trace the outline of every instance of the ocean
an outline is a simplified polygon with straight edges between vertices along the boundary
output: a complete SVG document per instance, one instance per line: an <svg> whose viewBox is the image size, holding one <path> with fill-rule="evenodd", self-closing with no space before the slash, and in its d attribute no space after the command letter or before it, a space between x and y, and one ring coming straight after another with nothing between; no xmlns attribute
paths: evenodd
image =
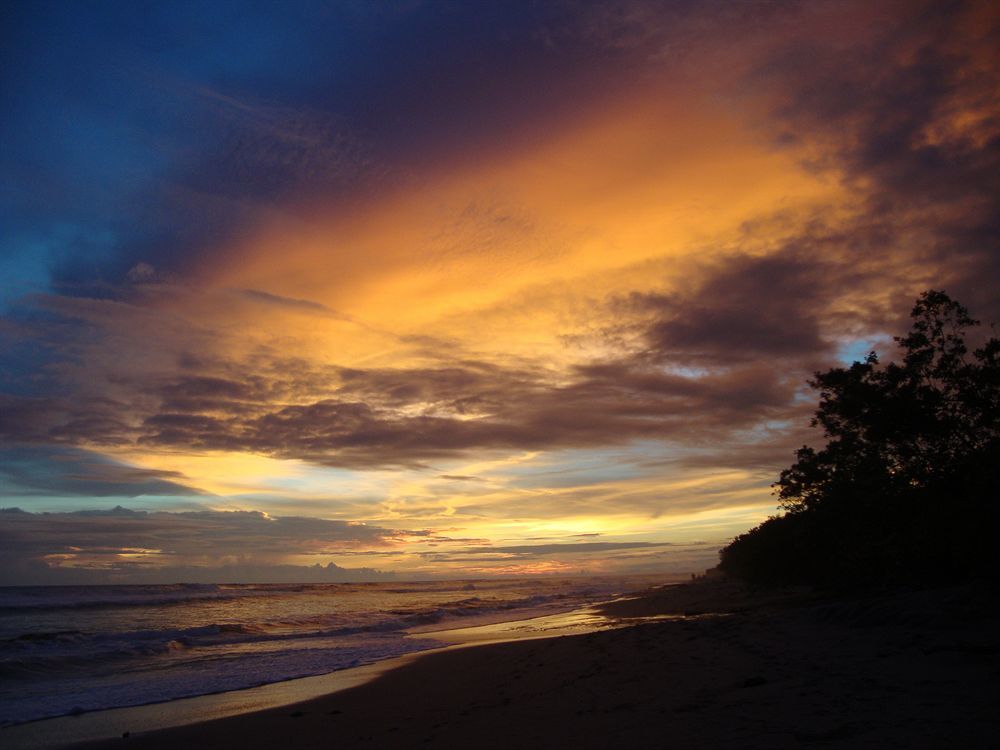
<svg viewBox="0 0 1000 750"><path fill-rule="evenodd" d="M654 583L645 577L583 577L341 584L198 584L47 587L0 587L0 726L115 707L131 706L232 690L335 671L443 645L420 632L527 618L573 610Z"/></svg>

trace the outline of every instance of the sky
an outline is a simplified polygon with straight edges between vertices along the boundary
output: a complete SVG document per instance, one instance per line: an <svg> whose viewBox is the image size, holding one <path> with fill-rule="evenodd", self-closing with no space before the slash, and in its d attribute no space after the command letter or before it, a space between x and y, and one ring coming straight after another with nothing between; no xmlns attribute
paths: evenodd
<svg viewBox="0 0 1000 750"><path fill-rule="evenodd" d="M0 584L453 577L698 572L716 563L718 547L778 510L770 485L802 444L822 441L809 422L817 398L806 383L811 373L877 353L889 358L918 293L943 288L985 322L1000 320L1000 9L987 2L580 1L11 2L0 15Z"/></svg>

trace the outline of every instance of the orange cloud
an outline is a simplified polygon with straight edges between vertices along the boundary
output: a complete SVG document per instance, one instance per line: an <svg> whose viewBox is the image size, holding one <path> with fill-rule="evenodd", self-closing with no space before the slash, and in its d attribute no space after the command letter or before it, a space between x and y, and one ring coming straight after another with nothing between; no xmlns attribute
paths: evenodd
<svg viewBox="0 0 1000 750"><path fill-rule="evenodd" d="M317 360L345 365L369 361L402 365L408 355L395 336L437 336L499 357L553 355L558 336L577 332L588 323L586 303L628 290L685 284L677 274L688 262L729 251L747 221L772 213L792 213L840 199L836 185L800 167L792 153L776 150L720 105L694 93L655 97L645 91L624 97L586 122L572 122L543 142L490 161L436 174L344 209L315 210L305 219L279 219L261 230L254 240L229 248L214 263L209 277L212 288L257 290L273 299L300 300L279 310L248 301L218 305L209 314L264 331L274 329L290 343L308 339Z"/></svg>

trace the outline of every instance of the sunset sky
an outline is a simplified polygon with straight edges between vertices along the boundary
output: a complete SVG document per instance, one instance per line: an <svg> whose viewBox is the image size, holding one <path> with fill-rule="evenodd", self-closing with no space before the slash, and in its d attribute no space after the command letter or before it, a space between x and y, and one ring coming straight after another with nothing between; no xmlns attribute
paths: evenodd
<svg viewBox="0 0 1000 750"><path fill-rule="evenodd" d="M386 570L402 577L699 571L714 564L719 546L777 510L770 486L798 446L821 438L808 424L816 396L805 383L811 372L878 352L888 356L918 292L942 287L984 321L1000 321L1000 6L991 2L455 1L298 2L11 2L0 10L0 511L0 583L277 579L318 563L328 581L359 576L337 568Z"/></svg>

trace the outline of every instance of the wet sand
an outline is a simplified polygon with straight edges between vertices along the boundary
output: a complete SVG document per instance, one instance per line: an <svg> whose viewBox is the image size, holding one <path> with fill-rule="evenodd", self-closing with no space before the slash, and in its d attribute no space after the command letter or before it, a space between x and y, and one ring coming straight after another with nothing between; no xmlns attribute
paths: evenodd
<svg viewBox="0 0 1000 750"><path fill-rule="evenodd" d="M823 598L806 590L758 591L724 580L703 581L653 590L635 599L606 605L603 610L629 626L618 629L426 653L357 687L293 705L148 733L140 726L122 727L129 737L75 745L79 748L280 748L584 748L997 748L1000 735L1000 651L996 589L983 585L862 597Z"/></svg>

